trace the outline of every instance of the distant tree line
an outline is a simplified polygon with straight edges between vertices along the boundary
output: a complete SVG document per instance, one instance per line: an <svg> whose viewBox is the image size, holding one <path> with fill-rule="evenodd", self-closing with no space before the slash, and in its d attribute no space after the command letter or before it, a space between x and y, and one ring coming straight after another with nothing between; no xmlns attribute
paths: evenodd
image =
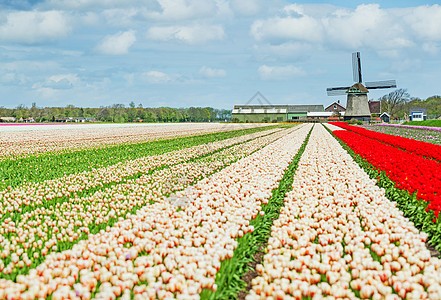
<svg viewBox="0 0 441 300"><path fill-rule="evenodd" d="M62 121L71 118L95 118L97 121L121 123L126 122L204 122L223 121L231 119L231 110L216 109L209 107L171 108L167 107L153 108L144 108L140 103L137 107L132 101L127 108L124 104L115 104L110 106L95 108L89 108L77 107L73 105L68 105L65 107L38 107L34 102L30 108L23 105L20 105L12 109L0 107L0 117L14 117L18 120L22 119L33 118L37 122L51 122Z"/></svg>
<svg viewBox="0 0 441 300"><path fill-rule="evenodd" d="M436 118L441 116L441 96L437 95L431 96L424 100L420 98L416 97L411 97L406 89L397 89L384 96L379 98L378 100L381 101L381 112L389 112L389 113L393 119L406 119L408 116L410 108L426 108L429 117Z"/></svg>

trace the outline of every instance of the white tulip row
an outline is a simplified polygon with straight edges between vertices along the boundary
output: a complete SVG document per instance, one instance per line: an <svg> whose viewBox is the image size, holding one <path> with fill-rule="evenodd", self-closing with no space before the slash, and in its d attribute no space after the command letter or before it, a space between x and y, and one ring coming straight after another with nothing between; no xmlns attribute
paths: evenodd
<svg viewBox="0 0 441 300"><path fill-rule="evenodd" d="M356 298L369 299L441 299L441 260L431 256L425 245L427 235L418 231L403 215L394 202L389 201L385 196L384 190L379 188L329 133L321 126L316 126L313 131L294 177L293 189L287 196L279 218L274 222L263 264L257 265L257 270L260 276L252 280L252 289L246 299L301 299L305 297L320 299L324 297L352 299Z"/></svg>
<svg viewBox="0 0 441 300"><path fill-rule="evenodd" d="M1 252L2 258L13 257L6 267L0 259L0 269L3 273L8 274L25 266L30 266L33 259L38 259L40 255L46 256L50 252L58 251L57 242L68 242L72 243L80 238L81 234L89 234L89 226L105 224L113 218L124 216L134 208L145 206L151 201L160 201L168 194L182 189L238 160L282 137L293 129L289 129L252 140L248 142L224 149L209 156L193 161L179 164L144 175L135 180L130 180L126 183L115 185L90 196L81 198L75 197L64 202L47 208L38 208L30 212L23 213L20 219L15 224L8 217L0 228L0 243L3 248ZM5 237L14 233L19 236L9 239Z"/></svg>
<svg viewBox="0 0 441 300"><path fill-rule="evenodd" d="M151 170L163 166L168 166L186 161L215 151L265 135L280 131L280 128L278 128L205 144L199 145L158 155L148 156L133 160L122 162L117 164L80 173L72 174L59 178L36 183L27 183L10 190L6 189L0 192L0 218L8 212L14 212L21 213L22 210L21 205L30 206L38 206L43 205L45 201L60 198L64 196L72 196L77 193L114 182L121 182L124 178L132 176L138 173L147 173Z"/></svg>
<svg viewBox="0 0 441 300"><path fill-rule="evenodd" d="M52 293L52 299L61 299L69 297L73 299L90 299L92 292L96 290L98 299L115 299L118 295L123 299L130 299L132 289L136 299L167 299L175 297L181 299L196 299L203 288L216 289L215 276L220 267L221 261L233 256L233 252L237 245L236 238L254 229L249 225L249 221L260 213L261 205L267 202L271 195L271 191L278 186L285 170L299 149L312 126L307 124L253 154L242 159L210 177L200 181L195 185L177 193L172 202L186 203L179 207L167 201L163 201L143 207L135 215L131 215L85 241L81 241L70 250L50 254L42 264L25 276L17 276L17 283L6 280L0 280L0 290L15 297L45 297Z"/></svg>
<svg viewBox="0 0 441 300"><path fill-rule="evenodd" d="M339 130L346 130L342 128L334 125L333 124L325 123L323 125L332 131Z"/></svg>
<svg viewBox="0 0 441 300"><path fill-rule="evenodd" d="M50 152L73 151L84 149L91 149L121 144L132 144L162 139L168 139L198 134L203 134L271 125L269 124L221 124L217 123L209 124L198 124L190 123L188 124L177 124L173 126L166 124L155 126L146 126L139 124L125 124L129 126L102 126L108 124L81 124L65 125L60 128L72 127L68 129L57 130L55 134L53 130L44 130L51 125L40 125L35 127L40 130L13 132L4 132L5 128L0 128L1 133L0 138L0 160L7 159L14 159L20 157ZM29 128L29 126L15 126L15 129L21 129Z"/></svg>

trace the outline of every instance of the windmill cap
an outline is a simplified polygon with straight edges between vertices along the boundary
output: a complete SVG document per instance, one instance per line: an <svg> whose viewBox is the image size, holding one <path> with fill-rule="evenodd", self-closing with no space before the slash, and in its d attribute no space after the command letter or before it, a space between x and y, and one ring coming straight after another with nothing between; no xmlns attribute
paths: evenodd
<svg viewBox="0 0 441 300"><path fill-rule="evenodd" d="M366 87L362 84L360 83L356 83L350 87L349 88L346 92L347 93L368 93L368 91Z"/></svg>

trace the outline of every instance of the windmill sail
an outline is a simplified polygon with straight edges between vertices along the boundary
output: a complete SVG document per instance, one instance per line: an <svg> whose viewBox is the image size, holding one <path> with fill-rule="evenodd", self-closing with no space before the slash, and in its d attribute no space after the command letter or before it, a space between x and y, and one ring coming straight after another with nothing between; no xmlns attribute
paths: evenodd
<svg viewBox="0 0 441 300"><path fill-rule="evenodd" d="M360 52L354 52L352 55L353 81L359 84L362 84L361 61ZM388 80L386 81L380 81L368 82L362 87L369 89L367 90L373 89L377 89L396 88L397 86L395 80ZM333 87L331 88L327 88L327 96L333 96L344 95L348 91L349 87ZM366 89L366 93L368 92Z"/></svg>
<svg viewBox="0 0 441 300"><path fill-rule="evenodd" d="M352 53L352 59L353 77L353 81L356 82L360 83L362 82L361 65L360 52L356 52Z"/></svg>
<svg viewBox="0 0 441 300"><path fill-rule="evenodd" d="M397 87L396 82L395 80L388 80L386 81L382 81L366 82L365 86L369 89L376 89L391 88L395 88Z"/></svg>
<svg viewBox="0 0 441 300"><path fill-rule="evenodd" d="M327 94L328 96L332 96L345 95L347 90L350 88L348 87L335 87L333 88L327 88Z"/></svg>

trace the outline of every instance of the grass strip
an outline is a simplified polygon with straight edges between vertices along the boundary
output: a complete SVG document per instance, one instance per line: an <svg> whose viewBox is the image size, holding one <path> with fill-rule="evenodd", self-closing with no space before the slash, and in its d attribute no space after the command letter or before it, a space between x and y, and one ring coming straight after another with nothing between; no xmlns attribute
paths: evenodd
<svg viewBox="0 0 441 300"><path fill-rule="evenodd" d="M201 292L200 299L234 299L243 298L251 288L251 280L258 275L249 264L255 263L255 257L260 258L259 264L263 255L262 249L266 248L267 243L271 233L271 228L273 221L279 217L281 207L283 207L286 194L291 191L295 172L297 169L299 160L305 149L313 129L311 129L302 145L285 172L283 177L279 184L278 188L272 191L272 195L269 200L267 205L262 205L263 216L258 214L256 218L250 221L250 225L254 226L254 232L245 234L242 238L237 239L238 245L232 258L227 260L222 261L221 266L216 276L215 282L218 287L216 292L206 289ZM244 278L245 273L254 272L256 276L247 276Z"/></svg>
<svg viewBox="0 0 441 300"><path fill-rule="evenodd" d="M357 154L333 133L330 129L324 126L340 144L369 176L372 179L377 179L377 186L384 188L386 196L389 200L396 202L398 207L411 222L420 230L428 234L429 238L429 242L437 251L441 251L441 218L436 219L433 211L427 208L428 204L424 201L417 198L416 192L411 194L407 191L396 187L396 183L387 176L385 171L380 170L376 168L370 163Z"/></svg>
<svg viewBox="0 0 441 300"><path fill-rule="evenodd" d="M425 121L411 121L405 122L401 125L411 125L420 126L437 127L441 127L441 120L427 120Z"/></svg>
<svg viewBox="0 0 441 300"><path fill-rule="evenodd" d="M96 149L91 149L53 154L49 153L11 160L5 160L0 162L0 190L4 189L10 186L13 188L18 186L24 182L38 182L58 178L67 175L86 171L90 171L95 168L101 168L121 162L135 159L146 156L157 155L172 151L235 137L271 129L278 127L278 125L273 126L269 126L206 134L151 141L143 143L133 144L124 144Z"/></svg>

